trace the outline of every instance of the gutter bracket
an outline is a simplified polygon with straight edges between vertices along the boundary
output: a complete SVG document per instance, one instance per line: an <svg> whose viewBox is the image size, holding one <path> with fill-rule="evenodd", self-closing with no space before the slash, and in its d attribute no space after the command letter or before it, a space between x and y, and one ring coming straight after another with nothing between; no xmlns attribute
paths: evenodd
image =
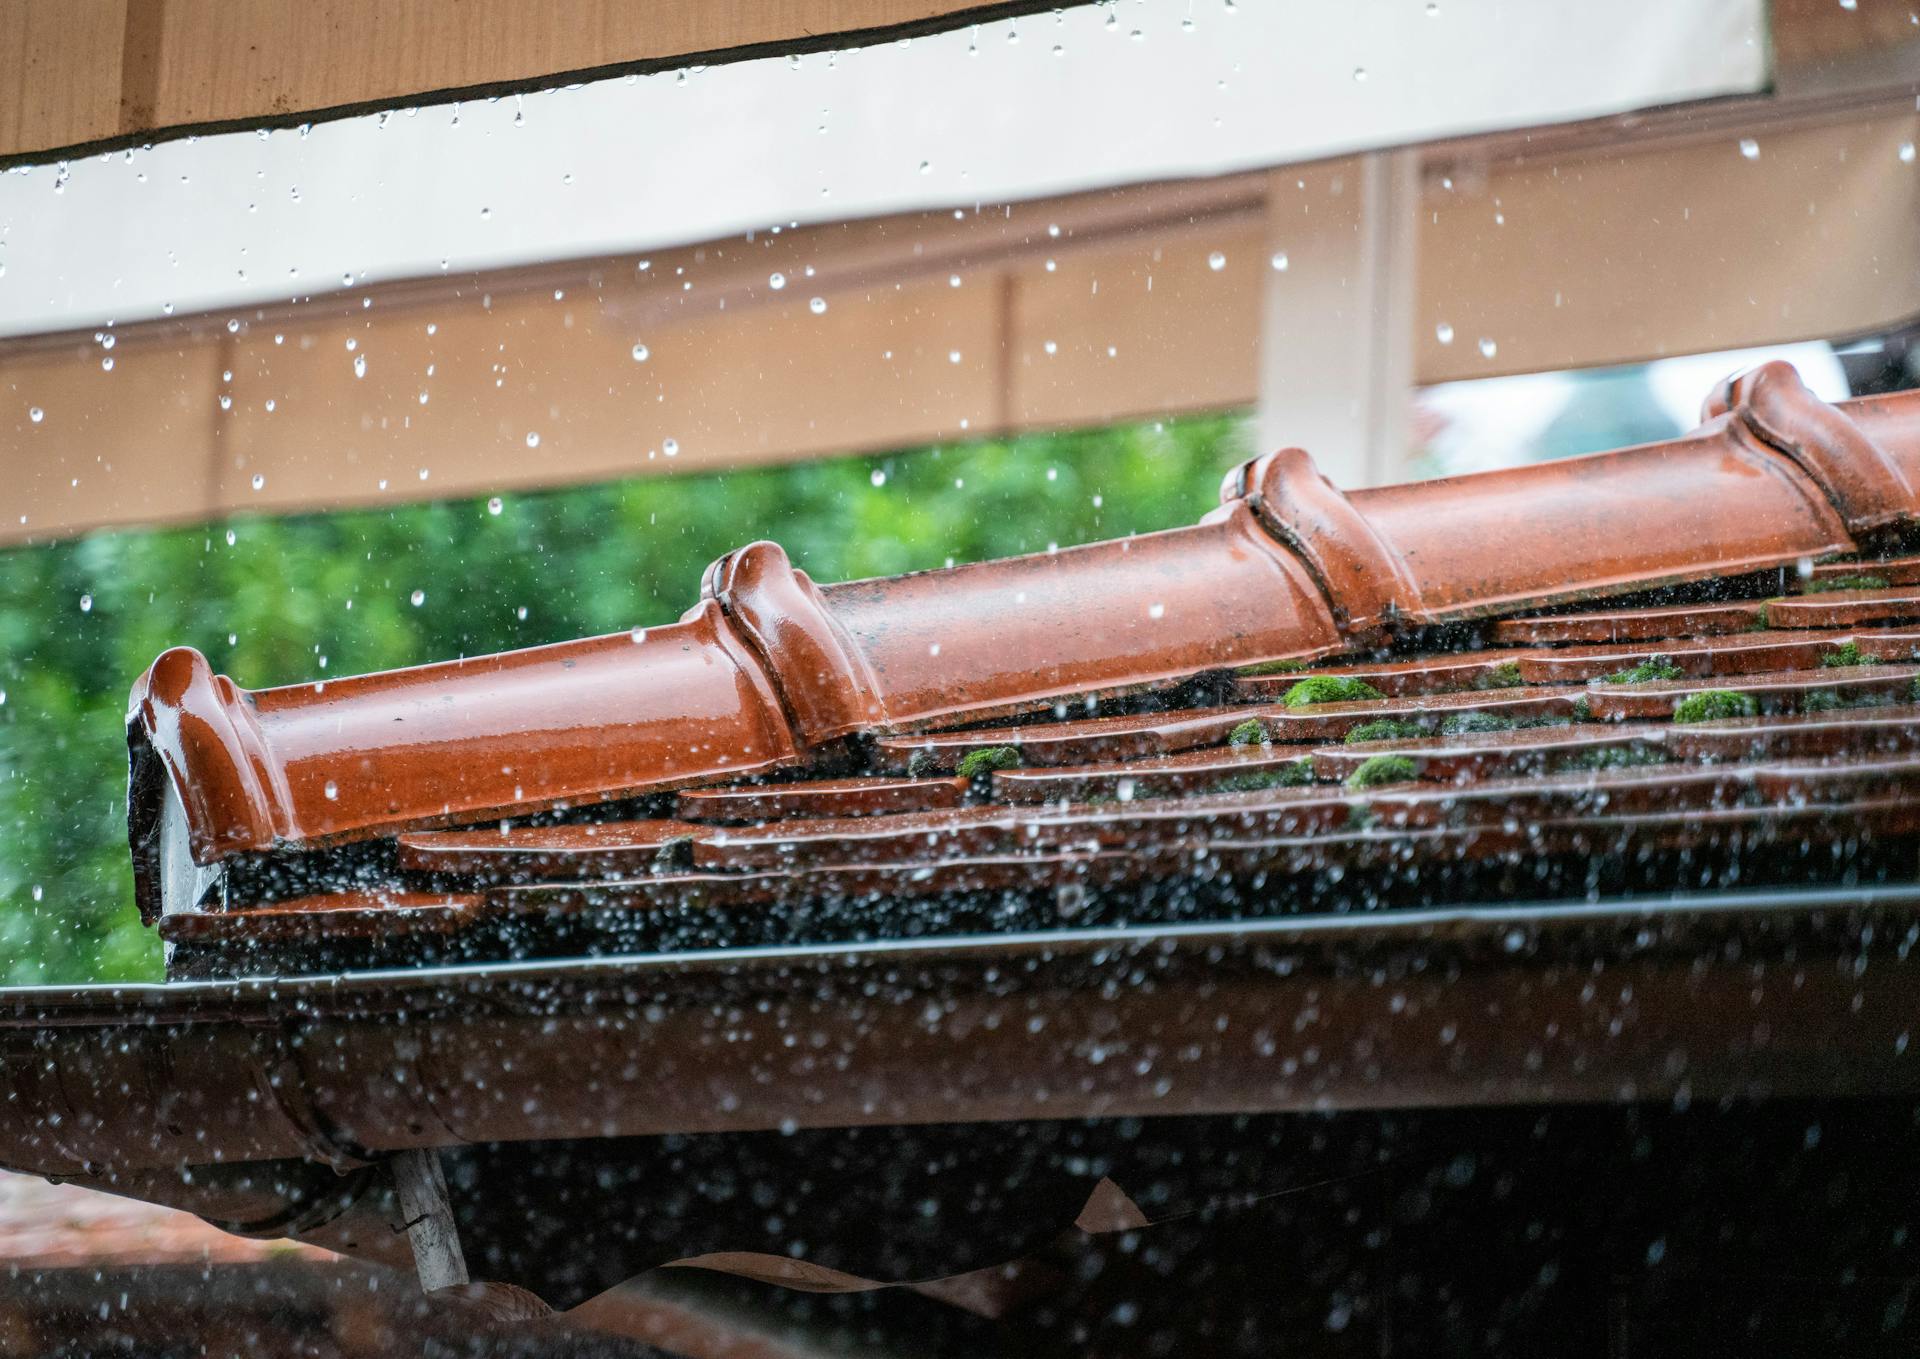
<svg viewBox="0 0 1920 1359"><path fill-rule="evenodd" d="M399 1217L394 1231L405 1234L411 1247L421 1288L426 1293L469 1284L469 1277L449 1199L439 1152L432 1148L400 1152L387 1160L399 1201Z"/></svg>

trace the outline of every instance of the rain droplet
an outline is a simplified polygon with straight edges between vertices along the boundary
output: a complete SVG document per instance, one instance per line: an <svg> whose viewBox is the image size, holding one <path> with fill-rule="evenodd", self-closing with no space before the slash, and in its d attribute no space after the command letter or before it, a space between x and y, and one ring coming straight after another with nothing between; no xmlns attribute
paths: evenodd
<svg viewBox="0 0 1920 1359"><path fill-rule="evenodd" d="M1446 322L1440 322L1435 329L1436 340L1442 345L1450 345L1454 339L1454 328Z"/></svg>
<svg viewBox="0 0 1920 1359"><path fill-rule="evenodd" d="M636 645L643 643L646 639L647 635L647 629L643 627L635 627L630 630L630 640Z"/></svg>
<svg viewBox="0 0 1920 1359"><path fill-rule="evenodd" d="M822 314L827 310L828 305L825 299L821 297L813 297L809 303L809 308L812 313L816 315Z"/></svg>
<svg viewBox="0 0 1920 1359"><path fill-rule="evenodd" d="M922 161L919 165L918 172L923 175L931 173L932 167L930 161Z"/></svg>
<svg viewBox="0 0 1920 1359"><path fill-rule="evenodd" d="M265 484L265 478L263 474L257 473L251 477L251 486L253 490L258 491L263 489Z"/></svg>
<svg viewBox="0 0 1920 1359"><path fill-rule="evenodd" d="M1901 162L1906 163L1913 163L1916 155L1915 143L1911 142L1905 142L1899 147L1898 155Z"/></svg>
<svg viewBox="0 0 1920 1359"><path fill-rule="evenodd" d="M1160 602L1154 602L1148 608L1148 615L1150 619L1159 620L1165 615L1166 609L1164 603Z"/></svg>
<svg viewBox="0 0 1920 1359"><path fill-rule="evenodd" d="M79 606L82 613L90 613L93 606L93 599L90 593L82 595Z"/></svg>
<svg viewBox="0 0 1920 1359"><path fill-rule="evenodd" d="M770 288L777 291L784 288L786 284L786 280L785 275L779 272L775 272L770 275L768 280Z"/></svg>
<svg viewBox="0 0 1920 1359"><path fill-rule="evenodd" d="M410 603L416 608L423 605L426 597L424 589L416 589L411 592L410 599Z"/></svg>
<svg viewBox="0 0 1920 1359"><path fill-rule="evenodd" d="M1279 272L1284 272L1288 270L1290 262L1287 253L1283 251L1274 253L1269 260L1272 269Z"/></svg>
<svg viewBox="0 0 1920 1359"><path fill-rule="evenodd" d="M499 516L503 511L503 501L501 497L496 496L490 498L487 503L487 509L489 514L493 516Z"/></svg>
<svg viewBox="0 0 1920 1359"><path fill-rule="evenodd" d="M1742 138L1739 143L1739 150L1741 155L1748 160L1758 160L1760 153L1760 148L1757 140L1750 138Z"/></svg>
<svg viewBox="0 0 1920 1359"><path fill-rule="evenodd" d="M1368 74L1365 68L1361 67L1356 67L1353 72L1353 80L1357 83L1363 83L1368 79Z"/></svg>
<svg viewBox="0 0 1920 1359"><path fill-rule="evenodd" d="M36 406L30 408L28 414L31 422L37 424L42 422L44 418L44 413L43 409Z"/></svg>
<svg viewBox="0 0 1920 1359"><path fill-rule="evenodd" d="M643 343L636 343L632 348L631 353L632 359L636 362L646 362L650 356L650 349Z"/></svg>
<svg viewBox="0 0 1920 1359"><path fill-rule="evenodd" d="M353 369L356 378L364 378L367 370L366 360L364 355L356 355L353 361Z"/></svg>
<svg viewBox="0 0 1920 1359"><path fill-rule="evenodd" d="M337 783L332 780L328 780L324 786L324 794L327 800L338 800L339 791Z"/></svg>
<svg viewBox="0 0 1920 1359"><path fill-rule="evenodd" d="M960 350L951 350L948 356L950 363L955 364L959 364L963 358Z"/></svg>
<svg viewBox="0 0 1920 1359"><path fill-rule="evenodd" d="M676 439L670 437L663 440L662 445L662 453L669 458L675 457L679 451L679 446Z"/></svg>
<svg viewBox="0 0 1920 1359"><path fill-rule="evenodd" d="M1492 358L1497 354L1497 344L1492 338L1482 338L1477 345L1483 357Z"/></svg>
<svg viewBox="0 0 1920 1359"><path fill-rule="evenodd" d="M539 446L541 441L541 437L538 432L530 432L526 435L525 442L527 447L531 449Z"/></svg>
<svg viewBox="0 0 1920 1359"><path fill-rule="evenodd" d="M877 488L883 486L887 480L887 474L884 470L876 468L870 474L870 481L871 485Z"/></svg>
<svg viewBox="0 0 1920 1359"><path fill-rule="evenodd" d="M1211 271L1218 272L1222 271L1226 264L1226 257L1223 252L1215 250L1208 257L1208 266Z"/></svg>
<svg viewBox="0 0 1920 1359"><path fill-rule="evenodd" d="M228 546L234 546L237 542L237 532L230 528L225 532L225 539Z"/></svg>

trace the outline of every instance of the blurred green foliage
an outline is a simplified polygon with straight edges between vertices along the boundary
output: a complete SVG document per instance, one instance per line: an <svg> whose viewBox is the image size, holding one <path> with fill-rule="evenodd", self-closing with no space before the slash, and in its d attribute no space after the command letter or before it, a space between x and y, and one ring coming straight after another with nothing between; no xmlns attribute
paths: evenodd
<svg viewBox="0 0 1920 1359"><path fill-rule="evenodd" d="M816 580L846 580L1004 556L1191 523L1215 503L1220 475L1247 452L1238 417L1218 416L1098 431L1044 435L722 474L655 477L603 486L505 497L497 514L486 498L188 528L112 533L0 554L0 983L158 978L159 944L134 916L124 833L124 706L131 681L168 645L191 644L249 688L346 674L670 622L695 601L702 569L719 554L757 538L775 538Z"/></svg>

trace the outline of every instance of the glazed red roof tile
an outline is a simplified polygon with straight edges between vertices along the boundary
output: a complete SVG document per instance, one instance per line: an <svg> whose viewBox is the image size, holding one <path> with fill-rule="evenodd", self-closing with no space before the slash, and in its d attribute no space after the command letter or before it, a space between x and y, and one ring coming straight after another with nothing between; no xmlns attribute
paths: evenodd
<svg viewBox="0 0 1920 1359"><path fill-rule="evenodd" d="M1571 613L1504 620L1496 624L1491 635L1496 642L1538 644L1573 642L1590 643L1700 637L1747 632L1766 625L1766 604L1762 600L1737 600L1728 602Z"/></svg>
<svg viewBox="0 0 1920 1359"><path fill-rule="evenodd" d="M1920 584L1920 555L1888 558L1849 559L1817 564L1812 567L1809 578L1812 582L1819 583L1865 577L1881 580L1892 586Z"/></svg>
<svg viewBox="0 0 1920 1359"><path fill-rule="evenodd" d="M683 791L676 800L676 814L687 821L746 822L801 816L822 817L870 815L894 812L938 810L962 805L970 781L956 777L912 778L856 777L771 784L751 784Z"/></svg>
<svg viewBox="0 0 1920 1359"><path fill-rule="evenodd" d="M1597 682L1586 687L1587 702L1594 717L1610 719L1671 716L1682 701L1695 695L1721 693L1744 695L1765 712L1802 712L1809 699L1833 706L1874 702L1903 703L1912 699L1920 667L1860 664L1746 674L1730 678L1721 676L1628 683Z"/></svg>
<svg viewBox="0 0 1920 1359"><path fill-rule="evenodd" d="M1920 619L1920 587L1903 586L1899 588L1834 590L1777 599L1769 602L1767 608L1769 625L1780 628L1835 628L1861 624Z"/></svg>
<svg viewBox="0 0 1920 1359"><path fill-rule="evenodd" d="M1314 749L1311 757L1315 775L1338 782L1351 776L1368 760L1381 755L1403 754L1413 759L1423 780L1457 782L1523 773L1546 772L1624 756L1663 759L1670 728L1668 724L1581 724L1455 735L1371 740Z"/></svg>
<svg viewBox="0 0 1920 1359"><path fill-rule="evenodd" d="M140 903L150 918L161 908L162 830L173 805L195 865L527 815L810 767L844 742L1173 693L1187 681L1285 661L1356 660L1413 628L1512 615L1654 588L1796 570L1803 560L1862 558L1916 521L1920 449L1910 397L1824 404L1784 364L1768 364L1719 390L1700 429L1665 443L1463 477L1340 493L1297 448L1268 454L1226 478L1220 509L1199 525L1052 553L889 579L817 586L773 544L757 543L716 561L680 623L400 672L246 692L186 649L165 653L135 687L128 716L133 763L130 829ZM1884 617L1920 607L1920 595L1791 595L1768 608L1796 626ZM1168 753L1177 746L1144 742L1096 758ZM1242 676L1253 692L1282 689L1279 677ZM1412 669L1385 681L1401 693L1423 682ZM1483 682L1502 661L1446 681Z"/></svg>
<svg viewBox="0 0 1920 1359"><path fill-rule="evenodd" d="M135 694L132 833L149 910L160 904L163 827L172 799L193 861L220 880L205 902L168 900L164 930L182 970L283 967L337 945L394 943L466 958L583 946L642 927L698 940L886 930L896 901L930 929L1052 918L1054 893L1130 902L1156 882L1278 910L1310 891L1394 895L1482 864L1544 872L1591 849L1628 877L1679 845L1739 858L1744 835L1845 842L1851 806L1882 828L1904 825L1884 804L1912 787L1920 628L1877 622L1908 607L1907 559L1872 557L1920 518L1920 397L1822 406L1779 367L1728 386L1701 430L1666 444L1480 476L1341 494L1295 449L1255 460L1226 479L1221 509L1196 528L894 580L816 586L767 543L722 558L682 623L507 656L249 695L182 652L163 657ZM1676 705L1713 689L1749 696L1762 717L1673 724ZM1895 589L1818 590L1878 570ZM1615 680L1642 665L1682 679Z"/></svg>

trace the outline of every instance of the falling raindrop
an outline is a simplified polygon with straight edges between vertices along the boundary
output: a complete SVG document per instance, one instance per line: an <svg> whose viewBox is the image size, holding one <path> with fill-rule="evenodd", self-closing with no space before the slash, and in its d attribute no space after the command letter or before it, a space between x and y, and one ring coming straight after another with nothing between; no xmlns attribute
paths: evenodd
<svg viewBox="0 0 1920 1359"><path fill-rule="evenodd" d="M1284 272L1288 270L1290 263L1287 252L1282 251L1273 253L1270 259L1270 265L1273 270L1280 272Z"/></svg>
<svg viewBox="0 0 1920 1359"><path fill-rule="evenodd" d="M877 488L883 486L887 480L887 474L884 470L876 468L870 474L870 481L871 485Z"/></svg>
<svg viewBox="0 0 1920 1359"><path fill-rule="evenodd" d="M769 276L769 287L776 291L784 288L786 284L786 279L783 273L775 272Z"/></svg>
<svg viewBox="0 0 1920 1359"><path fill-rule="evenodd" d="M918 172L923 175L931 173L932 167L930 161L922 161L919 165Z"/></svg>
<svg viewBox="0 0 1920 1359"><path fill-rule="evenodd" d="M948 357L951 364L959 364L962 359L961 351L956 349L949 352Z"/></svg>
<svg viewBox="0 0 1920 1359"><path fill-rule="evenodd" d="M636 362L646 362L650 356L650 349L643 343L636 343L632 348L631 353L632 359Z"/></svg>
<svg viewBox="0 0 1920 1359"><path fill-rule="evenodd" d="M1454 339L1454 329L1449 323L1441 322L1435 328L1436 339L1442 345L1450 345Z"/></svg>
<svg viewBox="0 0 1920 1359"><path fill-rule="evenodd" d="M93 606L93 599L90 593L82 595L79 604L80 610L84 613L90 613Z"/></svg>
<svg viewBox="0 0 1920 1359"><path fill-rule="evenodd" d="M1760 148L1757 140L1750 138L1742 138L1739 143L1739 150L1741 155L1748 160L1758 160L1760 153Z"/></svg>
<svg viewBox="0 0 1920 1359"><path fill-rule="evenodd" d="M1898 153L1900 161L1904 163L1913 163L1916 155L1915 143L1911 142L1901 143Z"/></svg>
<svg viewBox="0 0 1920 1359"><path fill-rule="evenodd" d="M263 490L265 483L265 478L263 474L257 473L251 477L251 486L253 490L258 491Z"/></svg>
<svg viewBox="0 0 1920 1359"><path fill-rule="evenodd" d="M493 516L499 516L503 511L503 501L501 497L496 496L490 498L487 503L487 509L489 514Z"/></svg>
<svg viewBox="0 0 1920 1359"><path fill-rule="evenodd" d="M338 800L339 791L337 783L332 780L327 780L324 786L324 794L327 800Z"/></svg>
<svg viewBox="0 0 1920 1359"><path fill-rule="evenodd" d="M1492 338L1482 338L1478 345L1479 350L1483 356L1490 359L1497 354L1497 344Z"/></svg>
<svg viewBox="0 0 1920 1359"><path fill-rule="evenodd" d="M538 432L530 432L526 435L525 442L527 447L531 449L539 446L541 441L541 437Z"/></svg>
<svg viewBox="0 0 1920 1359"><path fill-rule="evenodd" d="M410 599L411 605L417 608L423 605L426 597L424 589L416 589L411 592Z"/></svg>
<svg viewBox="0 0 1920 1359"><path fill-rule="evenodd" d="M366 360L364 355L356 355L353 361L353 369L356 378L364 378L367 369Z"/></svg>
<svg viewBox="0 0 1920 1359"><path fill-rule="evenodd" d="M662 441L662 453L669 458L676 457L679 451L679 446L676 438L668 437Z"/></svg>
<svg viewBox="0 0 1920 1359"><path fill-rule="evenodd" d="M1357 83L1363 83L1368 79L1368 74L1365 68L1361 67L1356 67L1353 72L1353 80Z"/></svg>
<svg viewBox="0 0 1920 1359"><path fill-rule="evenodd" d="M1210 253L1207 260L1209 269L1214 272L1219 272L1223 270L1226 264L1226 255L1222 252L1217 250Z"/></svg>
<svg viewBox="0 0 1920 1359"><path fill-rule="evenodd" d="M828 305L825 299L821 297L813 297L809 303L809 308L812 313L816 315L822 314L827 310Z"/></svg>
<svg viewBox="0 0 1920 1359"><path fill-rule="evenodd" d="M29 418L31 422L37 424L42 422L44 418L44 413L43 409L36 406L29 409Z"/></svg>

